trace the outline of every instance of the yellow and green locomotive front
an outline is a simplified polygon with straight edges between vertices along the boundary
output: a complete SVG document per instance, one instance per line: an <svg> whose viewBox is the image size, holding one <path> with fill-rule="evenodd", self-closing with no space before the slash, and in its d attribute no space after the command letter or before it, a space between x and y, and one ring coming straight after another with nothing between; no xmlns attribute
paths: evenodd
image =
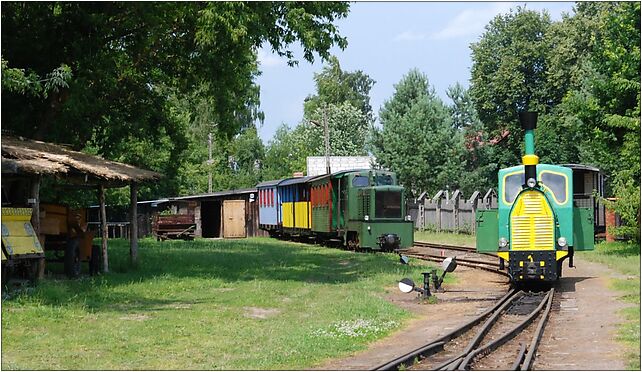
<svg viewBox="0 0 642 372"><path fill-rule="evenodd" d="M525 133L525 154L522 158L522 165L501 169L498 174L498 210L479 211L477 215L477 250L481 252L495 252L500 259L500 266L507 264L512 281L517 282L535 281L554 282L561 276L563 261L568 258L571 267L574 251L593 249L593 232L592 209L575 207L573 201L573 174L570 168L547 164L540 164L534 148L534 132L537 117L536 113L520 113L520 120Z"/></svg>
<svg viewBox="0 0 642 372"><path fill-rule="evenodd" d="M573 226L572 173L569 168L546 164L537 164L534 176L526 178L525 165L499 170L498 227L497 254L503 261L508 263L508 271L514 281L536 280L549 282L557 280L561 273L561 264L564 259L573 254L572 249L574 245Z"/></svg>

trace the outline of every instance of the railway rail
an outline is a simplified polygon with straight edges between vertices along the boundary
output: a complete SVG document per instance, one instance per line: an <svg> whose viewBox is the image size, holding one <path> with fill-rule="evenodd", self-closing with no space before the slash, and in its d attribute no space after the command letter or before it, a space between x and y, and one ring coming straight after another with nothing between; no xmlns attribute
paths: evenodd
<svg viewBox="0 0 642 372"><path fill-rule="evenodd" d="M530 370L540 340L550 313L555 292L553 288L546 292L525 292L513 288L483 313L460 327L416 349L374 368L373 370L389 370L412 369L417 365L418 369L449 370L485 369L484 362L488 363L488 357L502 349L505 356L497 359L504 359L507 352L513 359L510 365L493 365L489 369L518 370ZM457 256L457 264L493 272L500 275L509 276L505 271L499 270L497 262L492 262L479 257L469 258L464 256L475 252L475 248L420 242L415 242L415 247L400 252L407 256L432 261L440 262L445 256L421 251L421 247L467 253L462 257ZM461 350L457 350L457 345L467 345ZM522 332L527 329L528 333Z"/></svg>
<svg viewBox="0 0 642 372"><path fill-rule="evenodd" d="M554 289L544 293L523 292L513 289L496 302L493 306L477 317L451 332L391 361L378 366L372 370L395 370L412 368L413 364L421 363L421 369L428 367L432 370L467 370L502 346L513 339L539 318L539 322L533 331L529 344L521 343L511 364L493 369L516 370L526 370L530 369L550 311L554 294ZM453 348L445 349L452 340L469 337L467 345L463 350L457 351ZM499 328L486 343L482 344L495 328ZM539 301L533 302L525 301L537 297ZM515 313L521 314L516 318ZM512 314L508 313L513 310Z"/></svg>
<svg viewBox="0 0 642 372"><path fill-rule="evenodd" d="M477 253L475 248L471 247L441 244L415 241L413 247L399 251L397 252L408 257L421 259L436 262L441 262L447 256L444 251L451 251L451 255L456 257L458 265L470 267L495 273L504 276L508 276L507 272L498 268L497 261L493 260L496 256L489 254L485 254ZM436 254L437 250L441 254ZM464 255L459 254L463 251Z"/></svg>

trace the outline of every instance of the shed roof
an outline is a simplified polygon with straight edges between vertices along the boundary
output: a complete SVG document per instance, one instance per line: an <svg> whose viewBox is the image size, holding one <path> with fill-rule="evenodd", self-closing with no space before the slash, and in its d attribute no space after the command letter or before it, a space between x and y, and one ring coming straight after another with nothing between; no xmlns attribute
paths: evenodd
<svg viewBox="0 0 642 372"><path fill-rule="evenodd" d="M147 170L123 163L107 160L98 156L70 150L60 145L18 137L2 135L1 140L2 164L2 173L15 173L39 175L67 176L72 175L79 176L89 176L98 182L115 183L119 184L136 183L158 179L163 176L159 173Z"/></svg>
<svg viewBox="0 0 642 372"><path fill-rule="evenodd" d="M256 185L257 188L260 188L274 186L278 185L282 180L280 179L278 180L276 180L264 181Z"/></svg>
<svg viewBox="0 0 642 372"><path fill-rule="evenodd" d="M174 197L170 198L170 202L176 200L189 200L209 198L234 195L239 195L253 193L257 192L257 188L246 188L243 189L228 190L210 193L195 195L178 197Z"/></svg>

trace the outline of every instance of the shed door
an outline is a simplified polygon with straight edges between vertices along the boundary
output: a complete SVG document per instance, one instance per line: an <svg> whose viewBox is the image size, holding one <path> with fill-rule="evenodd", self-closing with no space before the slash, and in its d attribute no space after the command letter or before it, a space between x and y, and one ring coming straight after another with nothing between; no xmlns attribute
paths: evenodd
<svg viewBox="0 0 642 372"><path fill-rule="evenodd" d="M239 238L246 237L245 220L245 200L225 200L223 204L224 232L224 238Z"/></svg>

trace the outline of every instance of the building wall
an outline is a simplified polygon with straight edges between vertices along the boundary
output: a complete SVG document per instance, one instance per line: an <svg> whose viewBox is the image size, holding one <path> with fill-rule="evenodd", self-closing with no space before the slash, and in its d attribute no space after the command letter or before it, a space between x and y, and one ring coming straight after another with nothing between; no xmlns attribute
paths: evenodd
<svg viewBox="0 0 642 372"><path fill-rule="evenodd" d="M345 170L362 169L371 169L376 159L370 156L330 156L330 169L332 173ZM326 160L325 156L312 156L306 158L307 172L307 176L314 176L326 174Z"/></svg>

